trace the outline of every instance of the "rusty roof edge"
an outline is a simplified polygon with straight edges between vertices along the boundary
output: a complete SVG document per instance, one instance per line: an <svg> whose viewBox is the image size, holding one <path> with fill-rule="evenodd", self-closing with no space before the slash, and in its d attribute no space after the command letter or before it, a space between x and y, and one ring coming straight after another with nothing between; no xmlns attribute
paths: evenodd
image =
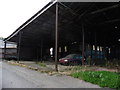
<svg viewBox="0 0 120 90"><path fill-rule="evenodd" d="M29 19L24 23L16 30L9 36L8 37L3 40L6 41L7 41L17 34L20 32L18 31L20 31L28 25L38 17L52 6L58 1L56 0L52 0L39 11Z"/></svg>

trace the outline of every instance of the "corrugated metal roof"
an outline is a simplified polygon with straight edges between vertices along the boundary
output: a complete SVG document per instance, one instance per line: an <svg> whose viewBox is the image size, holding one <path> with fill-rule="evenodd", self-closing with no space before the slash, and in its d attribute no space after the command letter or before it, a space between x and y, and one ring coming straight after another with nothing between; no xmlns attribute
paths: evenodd
<svg viewBox="0 0 120 90"><path fill-rule="evenodd" d="M120 37L116 34L115 38L113 39L111 36L112 35L113 37L114 26L117 25L120 29L119 25L120 27L120 4L116 2L63 2L61 3L63 4L59 3L59 24L58 29L59 27L59 43L72 42L76 40L77 41L81 41L81 35L82 37L81 28L81 22L85 23L84 24L86 35L86 42L94 42L94 32L96 31L97 35L98 33L98 38L97 38L99 45L100 43L102 44L106 42L106 43L110 45L115 43L119 43L114 40L115 39ZM7 38L5 40L16 42L18 41L18 34L21 29L22 33L22 41L21 41L23 45L27 45L30 43L32 44L30 45L39 44L41 39L44 39L44 43L46 43L46 45L51 44L54 42L55 32L55 3L57 2L52 2L47 5L30 19L27 22L21 26L12 34ZM103 38L104 35L104 40ZM109 31L109 35L108 33Z"/></svg>

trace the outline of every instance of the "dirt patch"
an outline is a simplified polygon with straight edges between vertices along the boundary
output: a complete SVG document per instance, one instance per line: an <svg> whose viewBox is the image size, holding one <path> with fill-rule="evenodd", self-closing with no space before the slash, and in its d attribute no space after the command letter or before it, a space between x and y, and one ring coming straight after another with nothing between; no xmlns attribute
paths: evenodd
<svg viewBox="0 0 120 90"><path fill-rule="evenodd" d="M93 66L92 65L91 70L96 71L105 71L116 72L119 70L115 69L110 69L103 67Z"/></svg>
<svg viewBox="0 0 120 90"><path fill-rule="evenodd" d="M36 63L36 62L22 61L19 62L19 63L12 61L7 62L13 65L17 65L23 67L24 67L37 71L44 73L48 73L50 75L69 75L73 72L88 71L107 71L114 72L118 72L118 70L116 69L109 69L104 67L94 66L87 66L89 65L81 66L70 66L58 65L58 68L59 72L56 72L55 70L55 66L53 62L44 62L46 65L46 67L43 67L37 64Z"/></svg>

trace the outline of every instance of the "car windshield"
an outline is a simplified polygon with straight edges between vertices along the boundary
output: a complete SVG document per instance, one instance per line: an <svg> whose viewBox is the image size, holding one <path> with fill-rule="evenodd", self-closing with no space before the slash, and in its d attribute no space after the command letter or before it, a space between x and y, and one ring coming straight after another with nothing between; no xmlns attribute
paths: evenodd
<svg viewBox="0 0 120 90"><path fill-rule="evenodd" d="M73 58L74 56L74 54L69 54L71 55L68 55L64 58Z"/></svg>

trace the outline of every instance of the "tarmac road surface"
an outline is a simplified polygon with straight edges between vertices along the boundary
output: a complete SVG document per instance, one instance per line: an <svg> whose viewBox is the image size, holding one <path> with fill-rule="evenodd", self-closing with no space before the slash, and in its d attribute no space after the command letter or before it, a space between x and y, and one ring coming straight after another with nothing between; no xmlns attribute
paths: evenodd
<svg viewBox="0 0 120 90"><path fill-rule="evenodd" d="M0 61L0 90L2 89L2 61Z"/></svg>
<svg viewBox="0 0 120 90"><path fill-rule="evenodd" d="M91 84L91 83L84 82L84 81L73 78L73 77L61 75L60 77L60 75L56 75L50 76L48 74L42 73L35 71L25 68L13 65L11 65L5 62L2 62L2 71L0 71L0 75L2 72L2 88L100 88L99 86ZM0 67L1 69L1 65L0 63Z"/></svg>

